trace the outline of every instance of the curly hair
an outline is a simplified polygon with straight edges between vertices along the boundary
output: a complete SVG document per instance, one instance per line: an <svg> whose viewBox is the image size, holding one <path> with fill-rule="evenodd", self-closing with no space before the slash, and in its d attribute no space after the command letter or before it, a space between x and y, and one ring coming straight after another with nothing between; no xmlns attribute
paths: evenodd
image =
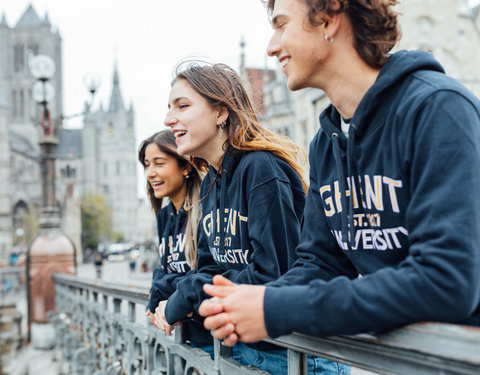
<svg viewBox="0 0 480 375"><path fill-rule="evenodd" d="M354 46L357 52L364 61L370 66L374 68L380 68L385 64L388 59L388 54L401 38L401 32L397 17L398 13L393 10L393 6L397 4L398 0L337 0L334 2L331 0L304 0L308 7L308 17L309 21L314 27L322 24L326 21L325 16L331 16L344 12L349 19L353 30L354 38ZM263 0L270 14L272 13L275 5L275 0Z"/></svg>

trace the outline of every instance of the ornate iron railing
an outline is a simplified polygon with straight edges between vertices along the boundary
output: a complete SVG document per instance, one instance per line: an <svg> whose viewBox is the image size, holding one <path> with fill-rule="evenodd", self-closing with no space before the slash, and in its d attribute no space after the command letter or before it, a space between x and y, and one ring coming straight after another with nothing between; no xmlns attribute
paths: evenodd
<svg viewBox="0 0 480 375"><path fill-rule="evenodd" d="M215 353L214 360L205 352L198 348L191 348L185 341L180 328L175 328L175 338L168 337L148 323L144 313L148 300L148 292L143 288L56 274L54 278L56 285L56 302L57 310L51 317L57 332L56 350L61 353L60 368L69 373L102 375L109 374L189 374L266 374L258 369L241 365L231 358L231 350L216 340L214 346ZM434 323L421 323L379 334L366 334L325 338L318 338L297 334L293 334L269 341L288 349L289 374L306 374L306 355L311 354L349 364L356 367L385 374L480 374L480 328Z"/></svg>

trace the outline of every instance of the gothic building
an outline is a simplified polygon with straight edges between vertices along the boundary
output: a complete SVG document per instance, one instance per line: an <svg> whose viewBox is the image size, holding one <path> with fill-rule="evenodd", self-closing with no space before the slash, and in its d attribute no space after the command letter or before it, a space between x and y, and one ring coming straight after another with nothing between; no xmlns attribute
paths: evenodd
<svg viewBox="0 0 480 375"><path fill-rule="evenodd" d="M16 24L10 28L4 13L0 21L0 150L0 260L5 259L14 246L21 243L25 232L25 215L34 207L40 206L42 194L39 141L41 134L39 121L41 108L32 98L32 87L36 80L31 74L28 66L30 56L40 54L50 56L56 64L55 76L49 81L55 89L54 99L48 104L54 126L58 126L59 141L56 164L56 201L61 208L63 229L75 243L77 252L81 254L81 240L80 200L88 192L105 195L113 215L113 230L128 240L134 239L137 213L135 120L132 105L126 108L123 102L118 71L115 65L111 96L108 108L95 110L86 107L83 129L62 129L63 106L62 39L58 30L52 27L47 14L41 19L30 4Z"/></svg>
<svg viewBox="0 0 480 375"><path fill-rule="evenodd" d="M113 231L120 234L127 240L135 240L137 230L137 159L133 105L125 107L121 93L118 70L115 66L113 77L112 91L108 108L104 110L102 106L94 112L87 107L84 119L84 125L82 129L64 129L59 132L59 143L57 165L57 188L63 197L72 183L76 188L77 193L80 197L87 193L102 194L106 197L108 206L112 209Z"/></svg>

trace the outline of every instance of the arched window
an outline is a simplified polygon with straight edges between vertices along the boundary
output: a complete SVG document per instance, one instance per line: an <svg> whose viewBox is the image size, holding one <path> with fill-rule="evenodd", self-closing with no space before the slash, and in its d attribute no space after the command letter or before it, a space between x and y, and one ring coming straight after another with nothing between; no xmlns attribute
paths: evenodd
<svg viewBox="0 0 480 375"><path fill-rule="evenodd" d="M26 203L22 200L21 200L15 204L13 211L13 227L14 231L19 228L23 228L24 220L25 217L28 212L28 207Z"/></svg>

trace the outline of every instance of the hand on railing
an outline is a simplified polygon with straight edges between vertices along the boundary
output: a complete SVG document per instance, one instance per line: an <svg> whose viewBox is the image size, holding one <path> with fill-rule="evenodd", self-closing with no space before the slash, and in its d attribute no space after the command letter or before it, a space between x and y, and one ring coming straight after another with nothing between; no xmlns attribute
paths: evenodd
<svg viewBox="0 0 480 375"><path fill-rule="evenodd" d="M176 324L170 325L167 321L165 315L165 308L168 300L160 301L155 311L155 314L153 314L147 309L147 316L149 316L151 323L160 330L169 336L170 336L173 331L175 326L180 326L182 325L181 321L174 323ZM190 317L194 314L192 312L186 316Z"/></svg>
<svg viewBox="0 0 480 375"><path fill-rule="evenodd" d="M239 339L243 342L256 342L268 337L264 321L263 310L263 300L265 292L265 287L256 285L238 285L233 283L229 280L222 276L216 275L213 279L213 285L207 284L204 285L204 291L214 298L203 301L199 308L199 314L205 318L204 325L206 329L213 330L213 337L219 339L224 339L224 344L228 346L234 346Z"/></svg>

